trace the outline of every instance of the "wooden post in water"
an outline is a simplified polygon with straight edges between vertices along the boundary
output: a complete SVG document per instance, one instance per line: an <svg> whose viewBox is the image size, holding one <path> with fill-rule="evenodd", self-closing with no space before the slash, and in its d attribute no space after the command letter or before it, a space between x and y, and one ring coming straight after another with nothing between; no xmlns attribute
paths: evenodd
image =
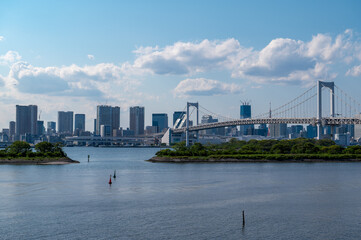
<svg viewBox="0 0 361 240"><path fill-rule="evenodd" d="M242 225L244 228L245 224L245 217L244 210L242 210L243 223Z"/></svg>
<svg viewBox="0 0 361 240"><path fill-rule="evenodd" d="M88 157L88 161L89 163L90 156L89 154Z"/></svg>

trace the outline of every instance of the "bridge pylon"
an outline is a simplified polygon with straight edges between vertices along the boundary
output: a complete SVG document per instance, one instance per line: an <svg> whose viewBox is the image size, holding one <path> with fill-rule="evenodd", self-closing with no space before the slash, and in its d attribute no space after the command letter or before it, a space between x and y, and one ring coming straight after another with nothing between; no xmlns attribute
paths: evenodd
<svg viewBox="0 0 361 240"><path fill-rule="evenodd" d="M322 139L322 88L329 88L330 90L330 115L332 118L335 117L335 108L334 97L335 93L334 88L334 82L330 82L318 81L317 84L317 139ZM334 138L334 126L332 126L331 129L331 133L332 141Z"/></svg>
<svg viewBox="0 0 361 240"><path fill-rule="evenodd" d="M189 108L193 106L194 107L196 108L197 112L196 121L197 121L196 123L198 126L199 122L199 106L198 102L195 103L187 102L187 110L186 115L187 113L186 120L186 145L188 148L189 144ZM199 136L198 135L198 130L197 133L197 140Z"/></svg>

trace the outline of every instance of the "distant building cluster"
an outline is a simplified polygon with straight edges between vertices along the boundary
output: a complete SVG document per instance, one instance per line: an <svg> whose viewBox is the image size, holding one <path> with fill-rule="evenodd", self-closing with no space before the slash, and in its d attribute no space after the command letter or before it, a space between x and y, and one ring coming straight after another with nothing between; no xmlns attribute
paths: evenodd
<svg viewBox="0 0 361 240"><path fill-rule="evenodd" d="M186 111L174 111L170 127L167 113L152 113L152 125L145 127L145 108L141 106L134 106L129 108L129 127L125 128L121 127L120 116L120 107L116 106L102 105L97 105L96 116L94 122L93 131L86 131L86 115L81 113L75 113L72 111L58 111L57 121L49 121L45 124L38 114L38 106L34 105L30 105L26 106L16 105L16 116L15 121L10 121L9 128L4 128L0 134L0 143L10 143L17 140L33 143L44 141L69 143L82 145L107 144L115 144L156 145L161 143L161 139L164 133L170 128L180 128L186 126ZM205 143L215 143L225 141L230 138L235 137L246 140L255 139L290 139L302 137L305 138L315 138L317 135L317 127L312 125L300 125L274 124L261 124L259 125L249 125L215 128L204 130L200 130L197 135L197 141ZM361 141L361 125L343 125L336 127L334 138L339 145L348 145ZM246 102L242 102L240 106L240 119L252 118L252 108L250 103ZM218 118L211 115L203 115L200 120L200 124L218 123ZM331 126L326 126L322 129L324 137L331 137ZM173 142L184 141L184 134L173 135ZM191 127L194 121L189 121ZM128 138L128 142L123 141ZM103 139L107 139L106 143Z"/></svg>

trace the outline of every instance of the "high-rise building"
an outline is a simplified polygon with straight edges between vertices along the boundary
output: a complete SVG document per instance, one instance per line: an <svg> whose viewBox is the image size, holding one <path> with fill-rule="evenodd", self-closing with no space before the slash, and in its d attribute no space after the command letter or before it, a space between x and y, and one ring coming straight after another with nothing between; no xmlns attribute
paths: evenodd
<svg viewBox="0 0 361 240"><path fill-rule="evenodd" d="M223 127L219 128L215 128L211 129L203 130L200 131L200 134L205 135L225 135L225 128ZM214 118L210 115L203 115L201 119L201 124L213 123L218 122L218 119Z"/></svg>
<svg viewBox="0 0 361 240"><path fill-rule="evenodd" d="M149 135L157 133L158 129L158 127L156 126L146 126L145 129L145 134L148 135Z"/></svg>
<svg viewBox="0 0 361 240"><path fill-rule="evenodd" d="M118 130L120 127L120 107L116 106L114 107L112 107L112 123L111 128L112 126L112 131L114 130Z"/></svg>
<svg viewBox="0 0 361 240"><path fill-rule="evenodd" d="M165 113L153 113L152 116L152 126L157 127L157 131L158 133L163 131L164 129L168 129L168 115Z"/></svg>
<svg viewBox="0 0 361 240"><path fill-rule="evenodd" d="M361 140L361 124L355 124L353 130L354 139L359 141L360 138ZM354 117L358 118L361 118L361 114L358 114Z"/></svg>
<svg viewBox="0 0 361 240"><path fill-rule="evenodd" d="M62 134L72 134L73 132L73 111L69 111L65 112L63 111L59 111L58 114L58 133Z"/></svg>
<svg viewBox="0 0 361 240"><path fill-rule="evenodd" d="M203 115L201 119L201 124L205 124L209 123L218 122L218 119L212 119L214 118L210 115ZM208 130L204 130L200 131L200 134L205 135L210 135L215 134L215 129L206 129Z"/></svg>
<svg viewBox="0 0 361 240"><path fill-rule="evenodd" d="M174 126L177 120L180 119L185 115L186 115L186 112L184 111L175 111L173 114L173 126Z"/></svg>
<svg viewBox="0 0 361 240"><path fill-rule="evenodd" d="M106 105L98 105L97 108L96 130L96 135L100 135L101 125L108 126L111 128L111 132L115 129L119 129L120 125L120 108L116 106L117 107L114 107Z"/></svg>
<svg viewBox="0 0 361 240"><path fill-rule="evenodd" d="M251 105L247 102L242 102L241 106L240 107L240 119L244 119L251 118ZM240 128L240 134L243 135L253 135L254 131L254 125L241 125Z"/></svg>
<svg viewBox="0 0 361 240"><path fill-rule="evenodd" d="M112 136L111 126L107 125L101 125L100 128L100 136L103 137L108 137Z"/></svg>
<svg viewBox="0 0 361 240"><path fill-rule="evenodd" d="M47 124L47 134L55 133L56 131L56 122L52 121L48 121Z"/></svg>
<svg viewBox="0 0 361 240"><path fill-rule="evenodd" d="M135 135L144 135L144 118L145 112L144 107L136 106L132 107L130 107L130 130L134 132Z"/></svg>
<svg viewBox="0 0 361 240"><path fill-rule="evenodd" d="M9 135L10 135L9 137L11 141L14 141L15 133L15 128L16 124L15 121L10 121L9 124Z"/></svg>
<svg viewBox="0 0 361 240"><path fill-rule="evenodd" d="M36 135L37 133L37 106L35 105L24 106L16 105L16 120L15 135L18 136L27 134Z"/></svg>
<svg viewBox="0 0 361 240"><path fill-rule="evenodd" d="M94 120L94 129L93 134L96 135L97 123L96 125L97 120L95 118Z"/></svg>
<svg viewBox="0 0 361 240"><path fill-rule="evenodd" d="M44 125L44 121L38 120L37 123L37 135L40 136L44 134L45 132Z"/></svg>
<svg viewBox="0 0 361 240"><path fill-rule="evenodd" d="M270 137L275 138L283 138L287 137L287 124L282 123L280 124L269 124L269 131Z"/></svg>
<svg viewBox="0 0 361 240"><path fill-rule="evenodd" d="M254 135L267 136L268 132L268 128L266 124L260 124L257 129L256 127L254 130Z"/></svg>
<svg viewBox="0 0 361 240"><path fill-rule="evenodd" d="M80 132L84 132L85 130L85 114L75 114L74 129L80 131Z"/></svg>
<svg viewBox="0 0 361 240"><path fill-rule="evenodd" d="M314 126L310 124L311 125L308 125L306 129L307 133L307 138L313 139L313 138L317 137L317 126Z"/></svg>

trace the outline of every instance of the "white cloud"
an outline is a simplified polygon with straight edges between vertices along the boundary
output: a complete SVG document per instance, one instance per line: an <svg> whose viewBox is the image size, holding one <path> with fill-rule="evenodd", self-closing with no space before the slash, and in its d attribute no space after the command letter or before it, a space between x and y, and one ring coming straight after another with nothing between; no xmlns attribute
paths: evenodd
<svg viewBox="0 0 361 240"><path fill-rule="evenodd" d="M251 49L242 48L237 40L232 38L222 41L210 41L206 39L199 43L183 42L177 42L174 44L161 49L157 46L153 48L151 47L142 47L133 52L137 53L137 57L132 66L136 69L141 69L146 70L152 73L161 75L166 74L176 74L174 75L191 74L216 69L232 69L240 59L248 55Z"/></svg>
<svg viewBox="0 0 361 240"><path fill-rule="evenodd" d="M8 87L15 84L17 90L24 93L66 96L70 95L75 96L85 96L97 98L101 98L107 96L111 92L116 91L111 88L119 85L123 92L137 84L137 81L133 81L123 78L121 67L111 63L103 63L95 65L81 67L74 64L69 66L55 67L35 67L25 62L19 62L12 65L8 76L6 79Z"/></svg>
<svg viewBox="0 0 361 240"><path fill-rule="evenodd" d="M336 73L330 71L329 65L340 63L349 63L356 59L354 52L358 45L357 40L352 40L352 30L346 30L343 34L339 34L334 40L331 36L324 34L318 34L313 37L311 41L307 42L285 38L280 38L272 40L266 47L259 51L253 51L251 55L241 61L239 68L234 71L231 76L245 78L260 83L272 82L296 84L303 84L313 82L317 79L323 79L330 80L336 77Z"/></svg>
<svg viewBox="0 0 361 240"><path fill-rule="evenodd" d="M0 41L3 41L4 40L4 36L0 36Z"/></svg>
<svg viewBox="0 0 361 240"><path fill-rule="evenodd" d="M259 83L273 82L291 84L307 84L314 81L318 78L326 80L330 80L338 74L331 71L332 65L340 63L349 64L355 60L361 59L361 43L358 39L354 37L352 30L347 29L345 32L334 37L327 34L318 34L312 37L311 41L304 41L286 38L280 38L274 39L266 46L260 50L255 50L251 47L247 47L241 46L239 42L232 38L224 40L204 40L200 42L179 42L163 47L156 46L152 47L148 46L139 48L134 51L137 56L133 63L126 62L122 66L123 72L130 75L150 74L165 75L180 75L193 76L203 72L222 71L226 71L230 72L232 77L245 79Z"/></svg>
<svg viewBox="0 0 361 240"><path fill-rule="evenodd" d="M302 41L298 41L290 39L283 39L279 38L271 41L265 48L258 52L254 52L252 56L244 60L240 63L238 76L260 79L272 78L277 79L288 76L295 71L303 71L314 68L316 64L315 60L312 58L304 55L304 51L305 45Z"/></svg>
<svg viewBox="0 0 361 240"><path fill-rule="evenodd" d="M173 91L176 96L211 96L215 95L234 94L242 92L241 86L233 83L231 84L225 83L215 80L208 79L202 78L196 78L194 79L186 79L180 82L177 86Z"/></svg>
<svg viewBox="0 0 361 240"><path fill-rule="evenodd" d="M15 51L9 51L3 55L0 55L0 65L10 65L15 62L21 60L21 57L19 53Z"/></svg>
<svg viewBox="0 0 361 240"><path fill-rule="evenodd" d="M361 65L357 65L359 66L355 66L347 71L346 75L349 76L356 76L354 77L359 76L361 75Z"/></svg>
<svg viewBox="0 0 361 240"><path fill-rule="evenodd" d="M95 59L94 55L88 54L87 56L89 60L94 60Z"/></svg>

